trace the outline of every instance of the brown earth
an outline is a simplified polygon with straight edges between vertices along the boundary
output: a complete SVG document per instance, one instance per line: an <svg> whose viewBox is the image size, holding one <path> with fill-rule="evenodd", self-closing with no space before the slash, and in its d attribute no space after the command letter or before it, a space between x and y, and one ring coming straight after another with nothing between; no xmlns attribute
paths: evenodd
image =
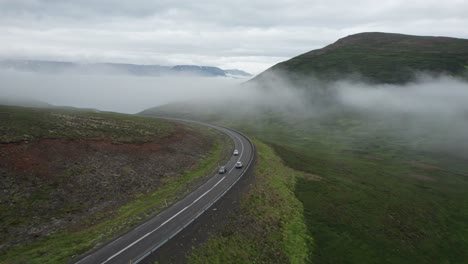
<svg viewBox="0 0 468 264"><path fill-rule="evenodd" d="M2 220L0 224L0 251L4 251L14 245L33 240L61 230L79 230L105 218L112 217L112 212L136 197L156 190L164 183L164 179L171 177L179 177L207 155L215 143L200 132L189 130L181 125L176 125L174 133L170 136L157 142L119 144L109 140L83 139L43 139L13 143L0 143L0 213Z"/></svg>

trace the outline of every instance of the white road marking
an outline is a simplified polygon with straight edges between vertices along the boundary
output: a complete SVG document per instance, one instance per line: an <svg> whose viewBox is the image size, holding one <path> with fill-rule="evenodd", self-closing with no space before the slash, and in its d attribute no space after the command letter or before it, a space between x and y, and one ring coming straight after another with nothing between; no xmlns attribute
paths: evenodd
<svg viewBox="0 0 468 264"><path fill-rule="evenodd" d="M75 263L77 264L83 261L91 256L92 255L89 255L79 261Z"/></svg>
<svg viewBox="0 0 468 264"><path fill-rule="evenodd" d="M208 190L195 200L189 205L185 207L177 213L153 230L144 235L132 243L115 254L109 257L106 261L102 262L102 264L106 263L126 250L142 240L153 233L166 224L176 217L191 206L198 201L217 186L218 185L225 179L224 175L219 181Z"/></svg>
<svg viewBox="0 0 468 264"><path fill-rule="evenodd" d="M241 158L244 152L244 145L242 141L237 135L236 133L232 133L232 136L233 135L240 141L241 145L241 151L238 159L237 162L240 161ZM229 171L228 173L231 173L232 171L235 167L234 165ZM229 132L230 133L231 135L231 132Z"/></svg>
<svg viewBox="0 0 468 264"><path fill-rule="evenodd" d="M104 264L108 262L128 249L136 244L156 231L176 217L194 204L207 194L212 190L224 180L226 176L223 176L219 181L208 190L190 204L189 205L185 207L163 223L153 230L144 235L129 245L110 257L105 261L101 263ZM234 132L226 129L225 132L237 138L241 144L241 152L236 162L240 161L244 153L244 146L243 142L238 135ZM92 255L89 255L82 260L78 262L80 262L84 260L91 256ZM232 172L232 170L236 167L233 167L228 173ZM115 241L110 244L112 244L118 240L120 239L120 238ZM148 222L144 224L141 226L148 224Z"/></svg>

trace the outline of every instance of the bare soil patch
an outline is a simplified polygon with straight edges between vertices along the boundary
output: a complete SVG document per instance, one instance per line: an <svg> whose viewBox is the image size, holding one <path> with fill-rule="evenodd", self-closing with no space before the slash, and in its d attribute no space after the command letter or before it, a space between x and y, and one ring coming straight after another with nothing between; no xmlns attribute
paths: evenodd
<svg viewBox="0 0 468 264"><path fill-rule="evenodd" d="M76 231L96 223L104 218L110 218L116 209L139 196L155 191L163 185L166 178L181 177L185 171L189 171L202 159L207 156L214 144L205 134L181 125L175 125L175 129L171 135L156 142L136 143L121 143L111 140L85 139L42 139L0 144L0 215L2 220L0 224L0 252L5 251L12 246L33 240L61 230Z"/></svg>

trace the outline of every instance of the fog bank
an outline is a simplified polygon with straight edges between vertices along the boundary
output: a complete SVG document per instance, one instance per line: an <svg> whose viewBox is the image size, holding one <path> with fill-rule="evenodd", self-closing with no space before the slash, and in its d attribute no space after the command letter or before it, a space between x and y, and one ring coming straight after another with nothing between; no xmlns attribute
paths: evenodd
<svg viewBox="0 0 468 264"><path fill-rule="evenodd" d="M223 77L216 78L204 77L140 77L116 75L88 75L66 74L42 74L12 71L0 71L0 98L18 99L23 100L30 99L42 101L55 105L85 108L96 108L100 110L128 113L136 113L144 109L177 101L190 100L197 100L221 97L227 92L233 92L237 84L245 80L227 78Z"/></svg>
<svg viewBox="0 0 468 264"><path fill-rule="evenodd" d="M402 113L408 113L418 115L451 116L464 115L468 113L468 83L462 81L451 77L443 77L437 78L423 77L416 82L401 86L393 85L381 85L371 86L363 84L340 82L335 83L341 103L346 105L379 113L387 112Z"/></svg>
<svg viewBox="0 0 468 264"><path fill-rule="evenodd" d="M274 75L261 85L255 83L241 84L244 80L223 78L181 77L141 77L110 75L79 75L61 74L51 75L6 71L0 73L0 98L29 98L53 104L128 113L136 113L148 108L179 102L164 113L185 112L188 118L203 119L213 121L217 119L234 120L256 126L266 125L279 121L306 131L319 127L336 134L341 133L343 138L352 138L350 131L368 134L384 134L401 138L413 143L425 138L424 145L428 142L437 149L461 151L468 154L468 82L450 77L440 77L436 78L423 76L417 81L404 85L372 85L356 80L323 83L312 77L293 80L280 75Z"/></svg>

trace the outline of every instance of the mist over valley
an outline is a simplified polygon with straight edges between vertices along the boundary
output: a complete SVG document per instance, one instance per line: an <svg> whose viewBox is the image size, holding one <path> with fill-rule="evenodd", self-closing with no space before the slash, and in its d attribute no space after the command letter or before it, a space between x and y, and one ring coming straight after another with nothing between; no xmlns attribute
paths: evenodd
<svg viewBox="0 0 468 264"><path fill-rule="evenodd" d="M0 1L0 215L0 263L188 263L193 264L216 263L357 263L465 263L468 258L468 130L468 4L461 1L427 2L389 1L277 1L221 2L212 1L179 3L143 0L132 1L34 1Z"/></svg>

